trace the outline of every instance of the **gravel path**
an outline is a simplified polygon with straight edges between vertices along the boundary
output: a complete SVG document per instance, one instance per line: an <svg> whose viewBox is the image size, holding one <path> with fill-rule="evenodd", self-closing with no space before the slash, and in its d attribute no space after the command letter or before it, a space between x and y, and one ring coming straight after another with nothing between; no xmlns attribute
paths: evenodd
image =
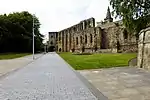
<svg viewBox="0 0 150 100"><path fill-rule="evenodd" d="M38 59L12 74L0 79L0 100L98 100L91 92L88 88L76 75L70 66L55 53L50 53L45 55Z"/></svg>

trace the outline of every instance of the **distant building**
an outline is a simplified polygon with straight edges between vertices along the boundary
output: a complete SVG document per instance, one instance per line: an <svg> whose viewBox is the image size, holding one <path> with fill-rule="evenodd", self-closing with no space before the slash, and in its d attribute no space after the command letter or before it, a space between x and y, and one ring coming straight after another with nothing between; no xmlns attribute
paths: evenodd
<svg viewBox="0 0 150 100"><path fill-rule="evenodd" d="M95 28L95 19L93 18L91 18L84 20L77 24L61 31L57 32L49 32L49 47L51 48L55 48L56 51L63 52L82 52L80 51L85 52L136 52L137 50L136 37L128 32L127 31L122 22L123 21L119 21L113 22L113 18L111 16L110 10L108 6L108 8L106 18L105 17L104 22L97 22L97 26Z"/></svg>
<svg viewBox="0 0 150 100"><path fill-rule="evenodd" d="M49 51L53 51L57 50L57 46L58 48L57 44L58 32L49 32L49 37L48 46L49 50L48 48Z"/></svg>

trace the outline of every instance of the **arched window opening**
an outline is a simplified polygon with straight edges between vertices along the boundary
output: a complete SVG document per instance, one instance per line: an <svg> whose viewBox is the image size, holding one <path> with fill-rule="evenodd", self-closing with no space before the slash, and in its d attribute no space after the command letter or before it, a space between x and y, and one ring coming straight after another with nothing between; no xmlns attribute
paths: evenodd
<svg viewBox="0 0 150 100"><path fill-rule="evenodd" d="M85 42L87 45L87 35L85 35Z"/></svg>
<svg viewBox="0 0 150 100"><path fill-rule="evenodd" d="M50 44L53 45L53 41L51 41Z"/></svg>
<svg viewBox="0 0 150 100"><path fill-rule="evenodd" d="M78 37L76 37L76 45L78 45Z"/></svg>
<svg viewBox="0 0 150 100"><path fill-rule="evenodd" d="M61 52L61 48L59 48L59 52Z"/></svg>
<svg viewBox="0 0 150 100"><path fill-rule="evenodd" d="M124 33L124 39L128 39L128 35L127 30L124 30L123 35Z"/></svg>
<svg viewBox="0 0 150 100"><path fill-rule="evenodd" d="M84 29L87 29L87 22L85 20L84 25Z"/></svg>
<svg viewBox="0 0 150 100"><path fill-rule="evenodd" d="M92 34L90 34L90 41L92 44L93 41Z"/></svg>
<svg viewBox="0 0 150 100"><path fill-rule="evenodd" d="M59 41L61 41L61 33L59 33L58 37L59 35Z"/></svg>
<svg viewBox="0 0 150 100"><path fill-rule="evenodd" d="M68 34L66 34L66 44L68 44Z"/></svg>
<svg viewBox="0 0 150 100"><path fill-rule="evenodd" d="M61 38L59 35L59 40L60 42Z"/></svg>
<svg viewBox="0 0 150 100"><path fill-rule="evenodd" d="M74 32L76 31L76 27L73 28Z"/></svg>
<svg viewBox="0 0 150 100"><path fill-rule="evenodd" d="M88 25L90 29L91 27L91 22L89 20Z"/></svg>
<svg viewBox="0 0 150 100"><path fill-rule="evenodd" d="M80 42L82 45L82 36L80 36Z"/></svg>

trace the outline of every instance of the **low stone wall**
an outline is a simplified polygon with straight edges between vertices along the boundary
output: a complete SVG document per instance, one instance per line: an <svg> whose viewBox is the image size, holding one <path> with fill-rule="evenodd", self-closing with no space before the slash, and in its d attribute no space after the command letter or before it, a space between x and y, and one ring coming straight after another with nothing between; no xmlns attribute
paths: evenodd
<svg viewBox="0 0 150 100"><path fill-rule="evenodd" d="M150 26L149 28L142 30L139 34L138 49L138 63L137 64L139 68L141 68L150 69Z"/></svg>
<svg viewBox="0 0 150 100"><path fill-rule="evenodd" d="M97 50L97 53L112 53L112 50L110 49L101 49Z"/></svg>
<svg viewBox="0 0 150 100"><path fill-rule="evenodd" d="M138 50L138 45L136 44L131 44L127 45L121 45L120 48L119 52L126 52L124 53L137 52Z"/></svg>
<svg viewBox="0 0 150 100"><path fill-rule="evenodd" d="M87 53L117 53L117 49L97 49L95 52L95 49L87 48L85 48L84 52ZM81 49L76 49L75 52L80 53L81 53Z"/></svg>
<svg viewBox="0 0 150 100"><path fill-rule="evenodd" d="M95 50L90 48L85 48L84 51L86 53L91 53L95 52ZM75 52L82 52L82 50L80 49L76 49Z"/></svg>
<svg viewBox="0 0 150 100"><path fill-rule="evenodd" d="M84 52L93 53L128 53L137 52L138 50L138 45L136 44L128 44L126 45L121 45L119 50L117 50L117 48L103 49L97 49L96 52L94 48L86 48L85 47ZM83 50L79 49L75 49L75 52L80 52Z"/></svg>

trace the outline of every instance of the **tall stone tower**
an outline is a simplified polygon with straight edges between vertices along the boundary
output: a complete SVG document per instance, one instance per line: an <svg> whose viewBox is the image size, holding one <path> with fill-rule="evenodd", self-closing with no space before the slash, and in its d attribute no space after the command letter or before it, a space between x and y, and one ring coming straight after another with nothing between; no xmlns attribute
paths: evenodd
<svg viewBox="0 0 150 100"><path fill-rule="evenodd" d="M111 17L110 8L108 6L106 17L104 20L106 23L113 22L113 18Z"/></svg>
<svg viewBox="0 0 150 100"><path fill-rule="evenodd" d="M58 32L49 32L49 37L48 48L50 52L53 51L57 50L57 42Z"/></svg>

